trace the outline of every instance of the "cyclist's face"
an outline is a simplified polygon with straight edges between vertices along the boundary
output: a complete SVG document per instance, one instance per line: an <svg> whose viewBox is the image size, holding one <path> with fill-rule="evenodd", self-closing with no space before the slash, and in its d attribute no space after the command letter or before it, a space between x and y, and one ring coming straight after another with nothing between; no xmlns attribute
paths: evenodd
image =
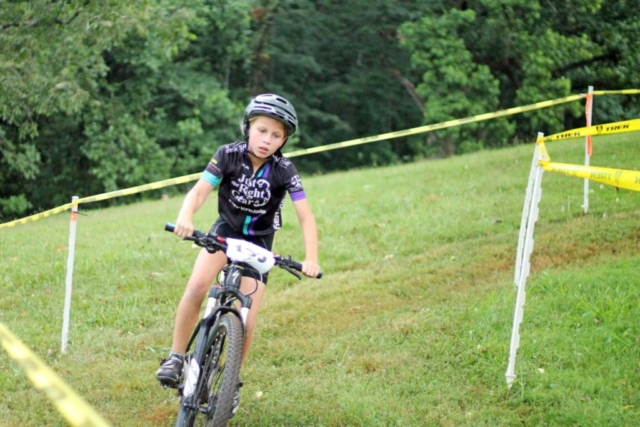
<svg viewBox="0 0 640 427"><path fill-rule="evenodd" d="M284 125L280 122L270 117L264 116L258 116L250 122L249 133L249 138L248 142L250 151L259 158L267 158L277 151L284 143L286 139L286 131Z"/></svg>

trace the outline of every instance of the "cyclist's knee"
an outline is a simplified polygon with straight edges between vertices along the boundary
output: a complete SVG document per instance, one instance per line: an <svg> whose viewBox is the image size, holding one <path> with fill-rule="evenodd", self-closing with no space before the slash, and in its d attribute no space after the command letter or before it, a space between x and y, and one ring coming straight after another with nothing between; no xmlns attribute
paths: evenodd
<svg viewBox="0 0 640 427"><path fill-rule="evenodd" d="M182 298L187 300L196 304L200 305L204 299L205 296L210 287L210 284L199 281L190 280L187 285L185 291Z"/></svg>

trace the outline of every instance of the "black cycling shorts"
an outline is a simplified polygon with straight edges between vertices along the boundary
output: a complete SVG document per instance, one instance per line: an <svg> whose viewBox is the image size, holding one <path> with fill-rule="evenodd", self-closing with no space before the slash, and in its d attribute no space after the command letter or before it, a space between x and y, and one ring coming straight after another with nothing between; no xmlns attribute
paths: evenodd
<svg viewBox="0 0 640 427"><path fill-rule="evenodd" d="M230 238L241 239L257 245L271 252L274 238L274 233L261 236L249 236L236 231L226 222L222 218L218 218L210 230L210 232L226 238ZM250 266L246 266L243 270L242 276L253 278L262 282L266 285L268 278L268 272L262 274Z"/></svg>

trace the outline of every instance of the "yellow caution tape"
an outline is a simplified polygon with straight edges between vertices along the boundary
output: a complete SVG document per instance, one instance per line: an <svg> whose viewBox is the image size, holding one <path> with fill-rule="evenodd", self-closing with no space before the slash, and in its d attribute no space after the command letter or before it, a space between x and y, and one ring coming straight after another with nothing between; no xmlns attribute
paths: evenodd
<svg viewBox="0 0 640 427"><path fill-rule="evenodd" d="M93 426L102 427L108 427L107 422L100 416L47 366L0 322L0 342L11 358L20 363L30 379L36 388L45 392L60 412L72 426L87 427Z"/></svg>
<svg viewBox="0 0 640 427"><path fill-rule="evenodd" d="M63 212L71 208L72 204L68 203L59 207L36 214L17 220L2 224L0 224L0 229L6 227L11 227L19 224L23 224L41 219L55 214Z"/></svg>
<svg viewBox="0 0 640 427"><path fill-rule="evenodd" d="M618 94L622 94L626 95L633 94L640 94L640 89L625 89L623 90L611 90L595 91L594 90L593 95L601 95Z"/></svg>
<svg viewBox="0 0 640 427"><path fill-rule="evenodd" d="M634 119L632 120L624 121L579 128L544 137L544 141L553 141L590 136L611 134L636 131L640 130L640 119Z"/></svg>
<svg viewBox="0 0 640 427"><path fill-rule="evenodd" d="M429 125L362 138L284 153L287 158L322 152L385 140L438 130L470 123L477 122L549 107L585 98L588 94L580 94L512 108ZM200 178L201 172L185 176L121 190L111 192L79 199L77 203L85 203L99 201L121 196L129 195L150 190L192 181ZM72 204L67 204L60 207L11 222L0 224L0 229L38 220L54 214L62 212L70 208ZM640 94L640 89L627 89L614 91L594 91L592 95L619 94ZM573 136L562 136L552 135L544 140L557 136L557 139L565 139L586 135L574 133L582 129L571 130L558 135L562 135L573 132ZM593 135L602 134L595 129ZM617 132L625 132L630 130L623 129Z"/></svg>
<svg viewBox="0 0 640 427"><path fill-rule="evenodd" d="M197 173L176 178L165 180L130 188L78 199L75 204L85 203L94 202L122 196L129 195L151 190L184 183L198 179L202 173ZM0 229L38 220L70 209L74 204L69 203L59 207L27 217L6 223L0 225Z"/></svg>
<svg viewBox="0 0 640 427"><path fill-rule="evenodd" d="M122 196L135 194L140 192L163 188L168 186L181 184L198 179L203 174L200 172L198 173L192 174L180 177L156 182L126 189L113 191L111 192L102 194L78 199L77 203L86 203L100 201Z"/></svg>
<svg viewBox="0 0 640 427"><path fill-rule="evenodd" d="M566 97L498 111L444 122L436 124L427 125L409 129L341 142L322 146L285 153L286 157L295 157L303 155L321 152L373 142L385 140L398 137L402 137L452 127L464 124L482 121L494 118L506 116L549 107L581 99L586 98L588 94L579 94ZM640 89L624 89L626 90L608 91L594 91L592 95L619 94L640 94Z"/></svg>
<svg viewBox="0 0 640 427"><path fill-rule="evenodd" d="M636 171L608 168L579 165L559 163L552 163L544 143L544 138L538 138L537 145L538 143L539 157L538 164L546 171L558 173L574 177L587 179L603 183L614 187L623 188L635 191L640 191L640 171Z"/></svg>
<svg viewBox="0 0 640 427"><path fill-rule="evenodd" d="M636 171L616 169L577 165L559 163L543 162L541 160L540 165L547 171L559 173L569 176L588 179L593 181L597 181L612 186L636 191L640 191L640 171Z"/></svg>
<svg viewBox="0 0 640 427"><path fill-rule="evenodd" d="M550 157L547 151L546 147L544 143L544 138L540 136L538 136L536 143L538 146L538 159L539 163L542 162L548 162L550 161Z"/></svg>
<svg viewBox="0 0 640 427"><path fill-rule="evenodd" d="M285 153L285 157L293 157L359 145L367 143L385 140L398 137L405 137L411 135L447 128L464 124L482 121L544 108L585 98L586 94L579 94L566 97L508 109L499 111L472 116L465 118L452 120L436 124L427 125L409 129L393 132L326 145Z"/></svg>

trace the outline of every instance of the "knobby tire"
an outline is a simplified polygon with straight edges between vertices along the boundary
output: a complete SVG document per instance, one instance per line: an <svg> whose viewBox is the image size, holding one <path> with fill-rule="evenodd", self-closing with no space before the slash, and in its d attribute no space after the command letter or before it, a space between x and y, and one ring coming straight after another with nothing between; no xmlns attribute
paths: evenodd
<svg viewBox="0 0 640 427"><path fill-rule="evenodd" d="M200 413L202 422L197 424L209 427L219 427L226 426L232 415L233 398L239 381L239 375L244 339L244 333L242 322L235 314L228 313L221 316L207 336L206 351L198 362L202 369L201 376L195 395L200 397L198 402L202 410L186 408L181 402L175 427L191 427L196 425L196 416Z"/></svg>
<svg viewBox="0 0 640 427"><path fill-rule="evenodd" d="M190 409L183 406L181 401L175 426L178 427L191 427L195 425L195 421L197 413L197 409Z"/></svg>
<svg viewBox="0 0 640 427"><path fill-rule="evenodd" d="M232 415L232 411L234 396L238 386L241 361L244 342L244 332L242 322L235 314L228 313L221 316L216 328L212 330L208 337L207 346L208 350L203 367L204 379L203 388L209 407L214 409L213 413L209 413L204 426L209 427L219 427L226 426Z"/></svg>

